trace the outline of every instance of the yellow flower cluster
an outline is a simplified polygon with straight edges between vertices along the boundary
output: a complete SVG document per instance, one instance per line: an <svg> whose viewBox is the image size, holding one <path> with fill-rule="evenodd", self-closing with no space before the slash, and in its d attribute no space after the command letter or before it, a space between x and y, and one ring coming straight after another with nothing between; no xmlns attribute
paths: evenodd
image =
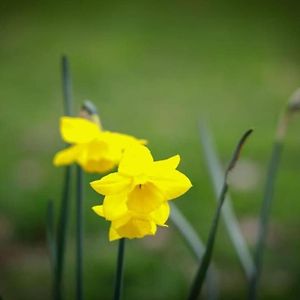
<svg viewBox="0 0 300 300"><path fill-rule="evenodd" d="M58 152L54 158L54 165L57 166L68 165L76 162L87 172L93 172L102 173L110 170L117 166L121 158L124 149L136 144L144 144L145 140L138 140L131 136L123 134L112 132L102 130L101 125L84 118L68 117L62 117L60 121L60 130L63 140L71 145L68 148Z"/></svg>
<svg viewBox="0 0 300 300"><path fill-rule="evenodd" d="M157 225L164 226L169 216L170 208L167 201L178 197L186 192L191 186L190 180L183 174L176 170L180 160L179 154L168 159L159 161L154 161L150 151L144 146L136 145L126 149L117 171L91 183L92 188L99 193L105 196L103 205L93 207L94 211L111 222L109 237L111 241L122 237L131 238L139 238L148 235L154 235L157 229Z"/></svg>
<svg viewBox="0 0 300 300"><path fill-rule="evenodd" d="M180 161L179 155L164 160L154 161L149 149L143 145L146 141L137 139L131 136L102 130L100 125L87 119L82 118L62 117L60 121L60 129L63 140L71 145L64 150L58 152L53 159L56 166L66 165L76 162L87 172L106 172L118 166L117 172L112 173L99 180L91 182L92 189L105 196L102 205L94 206L93 210L102 217L111 222L109 237L110 241L122 238L138 238L155 234L158 226L164 226L170 214L169 200L179 197L183 194L192 186L190 180L183 174L176 169Z"/></svg>

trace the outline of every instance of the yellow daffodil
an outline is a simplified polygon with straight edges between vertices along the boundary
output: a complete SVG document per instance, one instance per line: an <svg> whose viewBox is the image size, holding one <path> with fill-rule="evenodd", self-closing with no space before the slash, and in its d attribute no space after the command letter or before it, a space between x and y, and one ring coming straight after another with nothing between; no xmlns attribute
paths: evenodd
<svg viewBox="0 0 300 300"><path fill-rule="evenodd" d="M102 130L101 125L86 119L77 117L62 117L60 121L60 130L63 140L71 145L67 148L57 153L54 158L54 165L58 166L67 165L76 162L87 172L99 172L99 173L108 171L115 167L119 162L125 147L146 142L142 140L138 140L131 136Z"/></svg>
<svg viewBox="0 0 300 300"><path fill-rule="evenodd" d="M92 208L98 214L111 222L109 237L110 241L124 237L129 238L140 238L146 235L154 235L157 229L157 225L164 226L169 216L170 210L169 205L167 201L178 197L185 193L192 186L190 180L182 173L176 169L180 161L179 155L160 161L154 161L152 155L147 147L140 145L135 145L126 149L120 162L117 172L108 175L99 180L91 182L92 188L97 192L105 196L103 204Z"/></svg>

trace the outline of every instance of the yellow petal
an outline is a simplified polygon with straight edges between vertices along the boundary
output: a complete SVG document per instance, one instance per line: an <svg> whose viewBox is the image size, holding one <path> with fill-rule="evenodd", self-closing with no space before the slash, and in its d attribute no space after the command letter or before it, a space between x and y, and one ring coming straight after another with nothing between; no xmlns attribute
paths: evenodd
<svg viewBox="0 0 300 300"><path fill-rule="evenodd" d="M113 161L111 161L104 159L100 159L102 160L86 160L84 164L80 164L85 171L89 173L104 173L109 171L113 169L116 165L117 164Z"/></svg>
<svg viewBox="0 0 300 300"><path fill-rule="evenodd" d="M151 182L162 192L165 197L166 200L170 200L179 197L190 189L192 185L190 181L187 176L186 176L182 173L176 170L168 172L161 174L151 178Z"/></svg>
<svg viewBox="0 0 300 300"><path fill-rule="evenodd" d="M93 206L92 209L95 213L102 217L104 217L103 206L104 205L96 205L98 206Z"/></svg>
<svg viewBox="0 0 300 300"><path fill-rule="evenodd" d="M100 135L100 129L98 125L86 119L80 118L66 117L62 117L60 121L60 129L63 140L69 143L86 143L94 139L98 136Z"/></svg>
<svg viewBox="0 0 300 300"><path fill-rule="evenodd" d="M164 226L170 214L170 207L168 203L167 202L163 202L158 209L154 210L150 215L151 219L158 225Z"/></svg>
<svg viewBox="0 0 300 300"><path fill-rule="evenodd" d="M140 145L134 145L136 146L132 146L125 149L123 156L120 162L118 170L120 173L132 176L136 176L145 173L151 166L153 162L153 158L150 151L147 147Z"/></svg>
<svg viewBox="0 0 300 300"><path fill-rule="evenodd" d="M135 145L144 144L147 142L144 140L139 140L132 136L115 132L114 132L107 131L103 132L103 138L108 141L109 141L109 144L113 144L116 147L123 149L127 148L128 146Z"/></svg>
<svg viewBox="0 0 300 300"><path fill-rule="evenodd" d="M119 239L123 237L119 235L116 229L126 224L131 218L131 214L128 212L129 213L125 215L120 218L115 220L111 222L110 230L109 231L109 241L111 241Z"/></svg>
<svg viewBox="0 0 300 300"><path fill-rule="evenodd" d="M77 145L75 145L67 148L58 152L55 156L53 160L54 165L57 166L67 165L71 164L76 161L77 158L81 150L81 147Z"/></svg>
<svg viewBox="0 0 300 300"><path fill-rule="evenodd" d="M110 226L109 233L109 241L112 241L117 240L121 238L122 238L112 226Z"/></svg>
<svg viewBox="0 0 300 300"><path fill-rule="evenodd" d="M103 158L107 155L108 149L109 147L107 143L99 138L100 139L95 139L92 141L88 143L86 143L86 155L87 159L95 160L99 160Z"/></svg>
<svg viewBox="0 0 300 300"><path fill-rule="evenodd" d="M112 169L116 166L116 161L108 157L108 150L109 148L107 144L101 140L97 138L91 142L79 145L83 148L80 154L77 158L77 160L80 165L85 171L90 173L94 172L101 173L106 172Z"/></svg>
<svg viewBox="0 0 300 300"><path fill-rule="evenodd" d="M153 164L153 168L152 172L156 173L157 174L159 172L163 172L166 170L170 171L171 170L175 170L179 164L180 162L180 158L179 154L164 160L156 161Z"/></svg>
<svg viewBox="0 0 300 300"><path fill-rule="evenodd" d="M163 196L160 192L154 185L150 183L145 183L147 184L141 184L136 186L133 190L128 196L128 201L127 203L128 209L135 213L145 215L156 209L161 205L164 200Z"/></svg>
<svg viewBox="0 0 300 300"><path fill-rule="evenodd" d="M112 225L114 229L120 237L129 238L129 239L136 238L141 238L147 235L154 235L157 229L155 223L148 220L137 218L132 217L128 222L123 225L119 227L115 227L114 221L113 223L112 221Z"/></svg>
<svg viewBox="0 0 300 300"><path fill-rule="evenodd" d="M131 179L127 177L123 176L116 172L108 175L104 177L99 180L94 181L90 183L91 187L97 192L103 195L110 195L117 194L121 192L126 191L130 188L131 184Z"/></svg>
<svg viewBox="0 0 300 300"><path fill-rule="evenodd" d="M115 220L125 216L128 212L128 208L126 203L127 201L127 194L123 193L123 194L110 195L105 197L104 199L103 206L103 211L104 217L108 220Z"/></svg>

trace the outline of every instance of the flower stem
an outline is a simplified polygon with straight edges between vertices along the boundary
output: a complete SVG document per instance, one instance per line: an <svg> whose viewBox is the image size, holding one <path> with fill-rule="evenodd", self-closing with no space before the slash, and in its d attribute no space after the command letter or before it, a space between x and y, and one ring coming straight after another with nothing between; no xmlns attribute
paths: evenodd
<svg viewBox="0 0 300 300"><path fill-rule="evenodd" d="M115 283L114 296L114 300L120 300L122 295L123 279L124 260L125 244L125 239L123 238L119 240L118 251L117 263L116 276Z"/></svg>
<svg viewBox="0 0 300 300"><path fill-rule="evenodd" d="M71 166L67 166L65 169L64 182L63 186L61 204L58 224L57 233L57 248L55 280L55 289L54 298L58 300L62 299L62 278L64 266L65 251L66 239L67 227L69 219L70 194L71 188ZM71 115L72 111L72 102L71 83L71 79L68 61L66 57L63 55L61 64L62 74L62 86L63 90L64 110L64 115Z"/></svg>
<svg viewBox="0 0 300 300"><path fill-rule="evenodd" d="M268 225L272 202L275 182L278 168L282 151L283 145L281 141L275 141L273 146L271 159L269 164L266 183L265 188L264 196L259 223L258 236L257 242L255 250L254 258L256 269L256 271L253 275L250 281L249 288L248 299L257 299L257 294L258 286L261 275L262 269L263 256L264 252L266 239L267 235Z"/></svg>
<svg viewBox="0 0 300 300"><path fill-rule="evenodd" d="M52 200L49 200L47 210L47 221L46 225L47 233L47 241L49 250L51 266L53 276L52 281L52 285L53 291L52 289L53 296L54 298L56 291L56 276L55 278L56 272L56 251L57 249L55 236L54 215L54 204Z"/></svg>
<svg viewBox="0 0 300 300"><path fill-rule="evenodd" d="M259 223L257 242L254 255L255 267L255 272L254 272L249 285L248 296L248 300L255 300L257 297L259 281L261 276L262 270L263 258L266 240L268 232L268 226L272 203L276 178L280 162L285 138L290 120L293 115L300 112L300 89L297 89L291 96L285 109L279 118L278 122L270 160L268 168L262 205Z"/></svg>
<svg viewBox="0 0 300 300"><path fill-rule="evenodd" d="M64 106L64 114L68 116L72 115L73 102L72 99L73 99L72 94L72 84L70 72L69 62L67 57L63 55L62 60L62 78L63 86Z"/></svg>
<svg viewBox="0 0 300 300"><path fill-rule="evenodd" d="M253 130L249 129L251 130L246 131L240 140L236 147L231 160L226 170L224 180L216 211L212 223L205 252L199 268L196 274L188 299L191 300L196 300L201 291L206 275L211 259L218 226L219 221L221 212L222 206L224 202L228 188L228 184L227 182L229 173L234 167L239 157L242 147L249 136Z"/></svg>
<svg viewBox="0 0 300 300"><path fill-rule="evenodd" d="M83 300L83 280L82 276L83 270L82 262L83 254L83 212L82 208L83 196L83 172L80 166L77 165L76 168L77 176L76 181L76 300Z"/></svg>

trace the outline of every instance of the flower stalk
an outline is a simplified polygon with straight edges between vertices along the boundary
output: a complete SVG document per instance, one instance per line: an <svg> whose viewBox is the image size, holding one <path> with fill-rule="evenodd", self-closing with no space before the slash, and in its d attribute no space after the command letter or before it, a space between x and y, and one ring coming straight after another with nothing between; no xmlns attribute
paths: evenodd
<svg viewBox="0 0 300 300"><path fill-rule="evenodd" d="M118 248L117 265L115 282L114 295L114 300L120 300L122 296L123 281L124 265L125 244L125 238L123 238L119 240Z"/></svg>
<svg viewBox="0 0 300 300"><path fill-rule="evenodd" d="M57 248L55 237L55 223L54 208L54 204L52 200L49 200L47 208L46 230L48 248L50 257L50 260L52 272L52 288L53 298L55 295L55 287L56 257L56 252Z"/></svg>
<svg viewBox="0 0 300 300"><path fill-rule="evenodd" d="M202 259L200 266L197 272L189 295L188 300L194 300L198 297L201 292L202 288L206 275L211 259L212 255L219 221L221 213L222 206L224 202L228 188L228 176L230 172L234 167L239 157L242 148L245 142L253 130L251 129L244 133L237 146L236 147L231 160L225 172L224 181L220 195L217 207L212 223L205 252Z"/></svg>
<svg viewBox="0 0 300 300"><path fill-rule="evenodd" d="M62 56L62 78L63 86L64 106L64 114L68 116L72 116L73 105L72 86L72 81L70 72L70 68L68 59L66 56Z"/></svg>
<svg viewBox="0 0 300 300"><path fill-rule="evenodd" d="M253 300L257 299L258 289L260 279L262 271L263 262L263 258L268 231L268 227L274 193L275 184L283 149L284 141L287 131L288 125L293 114L300 111L300 89L298 89L291 97L289 102L286 108L279 118L273 144L271 156L267 172L267 176L266 180L264 193L259 222L256 246L254 254L255 270L250 281L248 293L248 299Z"/></svg>
<svg viewBox="0 0 300 300"><path fill-rule="evenodd" d="M64 266L65 254L66 236L69 219L70 194L71 192L71 174L72 170L71 166L66 166L65 169L64 180L62 192L62 196L59 217L57 232L57 248L55 280L55 288L54 298L58 300L62 299L62 279ZM72 89L70 72L68 60L66 56L63 56L61 65L62 67L62 84L63 92L64 114L67 115L72 115Z"/></svg>
<svg viewBox="0 0 300 300"><path fill-rule="evenodd" d="M83 215L83 208L82 210L83 202L83 172L80 166L77 165L76 168L76 205L76 300L83 300L83 280L82 276L83 272Z"/></svg>

